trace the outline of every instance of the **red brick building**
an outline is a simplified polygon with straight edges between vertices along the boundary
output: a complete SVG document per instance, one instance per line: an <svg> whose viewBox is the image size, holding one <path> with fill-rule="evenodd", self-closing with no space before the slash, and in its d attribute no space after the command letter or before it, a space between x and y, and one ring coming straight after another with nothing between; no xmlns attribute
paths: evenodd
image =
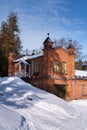
<svg viewBox="0 0 87 130"><path fill-rule="evenodd" d="M67 50L62 49L64 48L59 47L55 48L54 46L53 48L53 43L50 38L49 35L44 42L43 45L44 45L44 49L43 49L41 54L34 54L30 56L25 56L21 58L17 59L16 56L17 55L13 52L10 53L9 58L9 64L8 75L11 76L27 77L28 78L30 83L35 86L42 89L54 94L66 100L79 99L83 98L87 98L87 72L85 71L75 70L75 58L74 49L71 44L67 47Z"/></svg>

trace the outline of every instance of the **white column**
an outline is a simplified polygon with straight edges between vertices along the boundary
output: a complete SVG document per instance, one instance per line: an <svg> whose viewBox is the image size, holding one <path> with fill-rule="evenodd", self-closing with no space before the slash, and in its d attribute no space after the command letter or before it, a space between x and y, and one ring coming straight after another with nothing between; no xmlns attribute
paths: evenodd
<svg viewBox="0 0 87 130"><path fill-rule="evenodd" d="M30 63L29 66L29 72L28 76L30 79Z"/></svg>
<svg viewBox="0 0 87 130"><path fill-rule="evenodd" d="M32 61L32 76L34 72L34 61Z"/></svg>
<svg viewBox="0 0 87 130"><path fill-rule="evenodd" d="M19 77L21 77L21 64L19 62Z"/></svg>

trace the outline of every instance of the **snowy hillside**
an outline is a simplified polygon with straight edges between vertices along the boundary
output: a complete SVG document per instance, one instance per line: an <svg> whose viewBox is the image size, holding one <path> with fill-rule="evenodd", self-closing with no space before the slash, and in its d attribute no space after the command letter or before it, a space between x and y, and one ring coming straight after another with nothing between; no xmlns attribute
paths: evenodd
<svg viewBox="0 0 87 130"><path fill-rule="evenodd" d="M0 79L0 130L74 130L86 130L87 128L87 122L86 124L87 118L87 100L82 100L69 102L65 102L65 101L53 95L39 89L35 88L29 84L16 77L6 77Z"/></svg>
<svg viewBox="0 0 87 130"><path fill-rule="evenodd" d="M0 130L14 130L18 128L18 126L22 125L21 124L22 119L20 115L16 112L9 109L1 105L0 106Z"/></svg>

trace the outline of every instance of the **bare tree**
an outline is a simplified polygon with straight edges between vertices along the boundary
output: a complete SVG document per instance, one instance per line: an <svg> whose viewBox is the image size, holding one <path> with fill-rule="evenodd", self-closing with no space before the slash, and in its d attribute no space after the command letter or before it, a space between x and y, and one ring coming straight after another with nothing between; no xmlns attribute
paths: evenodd
<svg viewBox="0 0 87 130"><path fill-rule="evenodd" d="M80 44L75 40L62 38L59 40L54 40L54 46L57 47L59 46L65 49L68 49L66 48L70 45L68 44L72 44L72 45L75 49L76 59L79 59L81 57L82 53L82 45Z"/></svg>

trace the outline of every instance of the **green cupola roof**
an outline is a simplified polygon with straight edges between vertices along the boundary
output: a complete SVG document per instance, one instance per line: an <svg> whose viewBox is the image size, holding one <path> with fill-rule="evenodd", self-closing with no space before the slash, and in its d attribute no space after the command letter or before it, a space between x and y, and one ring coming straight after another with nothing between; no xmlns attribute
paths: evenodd
<svg viewBox="0 0 87 130"><path fill-rule="evenodd" d="M49 33L47 33L48 37L45 39L44 43L51 42L52 44L52 41L50 37L49 38Z"/></svg>
<svg viewBox="0 0 87 130"><path fill-rule="evenodd" d="M51 49L53 47L53 43L49 36L49 33L47 33L48 36L43 43L44 44L44 48L47 49Z"/></svg>

